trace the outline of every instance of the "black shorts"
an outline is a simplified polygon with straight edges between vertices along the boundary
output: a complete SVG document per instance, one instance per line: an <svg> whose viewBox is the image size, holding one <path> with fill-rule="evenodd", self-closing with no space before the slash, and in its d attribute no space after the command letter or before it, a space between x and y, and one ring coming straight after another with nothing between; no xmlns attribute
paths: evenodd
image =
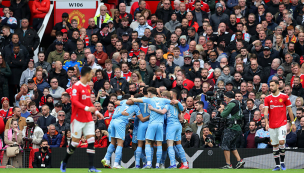
<svg viewBox="0 0 304 173"><path fill-rule="evenodd" d="M223 150L230 151L236 150L236 141L239 136L240 136L241 132L239 131L234 130L227 128L225 128L222 135L222 140L221 147Z"/></svg>

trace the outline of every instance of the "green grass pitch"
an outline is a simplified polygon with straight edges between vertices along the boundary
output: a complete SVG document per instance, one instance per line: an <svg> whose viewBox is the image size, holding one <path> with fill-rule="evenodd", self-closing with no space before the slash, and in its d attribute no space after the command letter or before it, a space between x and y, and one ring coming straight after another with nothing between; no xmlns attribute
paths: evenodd
<svg viewBox="0 0 304 173"><path fill-rule="evenodd" d="M213 169L190 169L186 170L174 169L170 170L166 169L157 169L159 170L153 169L148 170L136 169L124 169L120 170L110 169L99 169L104 173L144 173L148 172L153 173L170 173L168 172L175 173L245 173L243 172L250 173L272 173L271 169L241 169L237 170L233 169L229 170ZM58 168L44 169L30 169L26 168L28 169L0 169L0 173L60 173L60 169ZM66 172L69 173L84 173L88 172L88 169L80 168L67 168ZM303 169L291 169L284 172L295 173L303 173Z"/></svg>

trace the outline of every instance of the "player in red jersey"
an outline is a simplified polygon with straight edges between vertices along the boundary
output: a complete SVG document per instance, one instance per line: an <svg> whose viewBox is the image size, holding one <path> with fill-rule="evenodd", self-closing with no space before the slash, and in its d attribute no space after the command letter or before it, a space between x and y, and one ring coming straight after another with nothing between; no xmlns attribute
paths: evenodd
<svg viewBox="0 0 304 173"><path fill-rule="evenodd" d="M89 159L89 172L102 172L93 166L93 162L95 153L94 145L95 139L95 124L92 118L92 113L94 113L102 119L102 116L96 109L92 103L90 97L91 91L90 86L86 84L92 80L93 74L91 68L87 66L84 66L81 71L81 79L76 83L72 86L72 97L71 101L72 105L71 126L71 130L72 140L68 149L67 148L67 153L64 159L61 163L60 168L61 172L66 172L66 167L68 160L75 150L79 143L81 136L85 135L88 143L87 152Z"/></svg>
<svg viewBox="0 0 304 173"><path fill-rule="evenodd" d="M287 118L286 113L286 109L288 110L289 116L292 123L292 130L295 132L296 128L294 120L294 116L292 112L290 99L289 99L288 95L284 94L279 91L279 82L275 80L269 81L271 94L265 97L264 104L264 116L266 123L266 128L270 133L271 146L273 144L273 152L275 161L277 166L272 171L287 170L284 163L285 155L285 146L286 134L287 134L286 130ZM269 113L269 124L268 121L268 111Z"/></svg>

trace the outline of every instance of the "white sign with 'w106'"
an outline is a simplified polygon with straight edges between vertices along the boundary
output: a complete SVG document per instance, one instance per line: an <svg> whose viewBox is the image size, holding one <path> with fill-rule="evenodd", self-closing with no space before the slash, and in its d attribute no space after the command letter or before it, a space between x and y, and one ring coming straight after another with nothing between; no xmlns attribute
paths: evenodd
<svg viewBox="0 0 304 173"><path fill-rule="evenodd" d="M56 9L95 9L96 7L96 1L72 1L64 2L56 1Z"/></svg>

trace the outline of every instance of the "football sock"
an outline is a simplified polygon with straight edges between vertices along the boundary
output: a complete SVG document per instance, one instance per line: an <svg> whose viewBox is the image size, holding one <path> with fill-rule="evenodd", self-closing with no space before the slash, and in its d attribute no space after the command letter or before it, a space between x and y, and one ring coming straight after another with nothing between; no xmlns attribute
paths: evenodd
<svg viewBox="0 0 304 173"><path fill-rule="evenodd" d="M285 145L279 145L279 150L281 163L284 163L285 155Z"/></svg>
<svg viewBox="0 0 304 173"><path fill-rule="evenodd" d="M179 154L179 155L182 161L185 166L188 166L187 160L186 159L185 152L181 144L177 145L176 146L178 150Z"/></svg>
<svg viewBox="0 0 304 173"><path fill-rule="evenodd" d="M170 160L170 164L171 166L175 165L175 153L173 147L174 146L169 146L168 148L168 152Z"/></svg>
<svg viewBox="0 0 304 173"><path fill-rule="evenodd" d="M176 146L174 144L173 148L175 152L175 156L176 158L180 158L179 153L179 152Z"/></svg>
<svg viewBox="0 0 304 173"><path fill-rule="evenodd" d="M121 146L117 146L115 153L115 163L119 163L122 155L122 147Z"/></svg>
<svg viewBox="0 0 304 173"><path fill-rule="evenodd" d="M151 152L151 163L153 161L154 153L154 146L150 146Z"/></svg>
<svg viewBox="0 0 304 173"><path fill-rule="evenodd" d="M162 146L157 146L157 153L156 154L157 158L157 162L155 163L159 164L161 159L162 153Z"/></svg>
<svg viewBox="0 0 304 173"><path fill-rule="evenodd" d="M136 162L135 160L135 165L140 165L140 160L142 153L142 147L137 147L136 152L135 150L136 155L135 153L135 158Z"/></svg>
<svg viewBox="0 0 304 173"><path fill-rule="evenodd" d="M108 147L107 152L105 156L105 160L107 161L111 161L110 160L112 154L115 150L115 146L112 144L111 143Z"/></svg>
<svg viewBox="0 0 304 173"><path fill-rule="evenodd" d="M88 144L87 150L86 151L88 155L89 163L89 168L93 167L93 165L95 153L94 145L95 139L96 138L92 137L87 140Z"/></svg>
<svg viewBox="0 0 304 173"><path fill-rule="evenodd" d="M66 156L65 157L63 161L65 163L67 163L69 158L70 158L70 157L74 152L76 148L79 144L80 143L74 142L72 141L69 146L67 150Z"/></svg>
<svg viewBox="0 0 304 173"><path fill-rule="evenodd" d="M160 163L162 164L165 164L165 161L167 157L168 150L164 151L163 149L162 154Z"/></svg>
<svg viewBox="0 0 304 173"><path fill-rule="evenodd" d="M273 147L273 153L276 164L276 166L280 166L280 158L279 147Z"/></svg>
<svg viewBox="0 0 304 173"><path fill-rule="evenodd" d="M145 155L142 150L141 154L141 158L143 163L147 163L147 160Z"/></svg>
<svg viewBox="0 0 304 173"><path fill-rule="evenodd" d="M151 155L151 148L149 144L145 145L145 150L147 161L147 165L151 165L152 162L151 157L152 153Z"/></svg>

